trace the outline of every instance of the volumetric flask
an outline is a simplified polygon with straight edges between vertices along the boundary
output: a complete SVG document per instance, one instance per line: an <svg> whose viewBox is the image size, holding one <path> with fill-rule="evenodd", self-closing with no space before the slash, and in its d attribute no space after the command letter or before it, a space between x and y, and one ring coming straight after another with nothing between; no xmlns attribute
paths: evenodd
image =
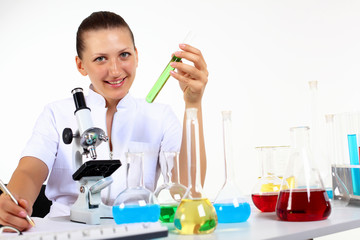
<svg viewBox="0 0 360 240"><path fill-rule="evenodd" d="M281 179L284 173L286 165L289 155L289 146L264 146L256 148L262 171L261 172L261 178L259 178L253 188L251 196L254 204L260 211L265 212L274 212L276 205L281 184Z"/></svg>
<svg viewBox="0 0 360 240"><path fill-rule="evenodd" d="M249 218L251 211L250 205L242 195L240 191L236 185L234 177L234 168L232 154L232 128L231 111L222 111L223 127L223 142L224 148L225 170L225 182L222 188L218 193L214 202L214 206L216 210L218 218L218 223L226 223L245 222Z"/></svg>
<svg viewBox="0 0 360 240"><path fill-rule="evenodd" d="M186 135L187 145L186 145L188 165L188 185L187 190L177 209L174 219L174 226L178 233L183 234L204 234L211 233L216 229L217 223L217 217L215 209L209 200L209 199L204 196L201 183L200 168L200 155L199 132L199 127L197 117L197 108L188 108L186 111Z"/></svg>
<svg viewBox="0 0 360 240"><path fill-rule="evenodd" d="M143 173L144 172L143 167L144 166L143 162L144 154L142 153L132 153L128 152L126 155L127 164L126 162L126 182L127 186L125 190L120 193L117 197L112 208L113 216L114 219L117 224L131 223L146 222L157 222L159 218L160 212L160 206L159 206L156 198L152 192L145 188L144 184Z"/></svg>
<svg viewBox="0 0 360 240"><path fill-rule="evenodd" d="M160 207L160 220L166 223L173 222L175 213L180 202L186 191L186 187L179 182L179 152L161 152L162 157L162 161L160 163L164 183L158 187L154 193L159 203Z"/></svg>
<svg viewBox="0 0 360 240"><path fill-rule="evenodd" d="M331 205L318 169L315 165L315 161L311 152L309 144L309 127L295 127L290 129L291 133L291 144L292 150L282 183L276 207L276 214L281 220L288 221L314 221L327 219L331 212Z"/></svg>

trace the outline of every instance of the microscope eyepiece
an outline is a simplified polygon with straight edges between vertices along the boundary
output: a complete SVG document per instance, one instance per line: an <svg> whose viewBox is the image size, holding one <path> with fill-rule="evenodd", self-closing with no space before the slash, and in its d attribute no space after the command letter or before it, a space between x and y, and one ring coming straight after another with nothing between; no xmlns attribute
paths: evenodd
<svg viewBox="0 0 360 240"><path fill-rule="evenodd" d="M73 97L76 109L74 113L75 113L79 110L83 109L87 109L89 110L91 109L87 107L86 104L82 88L76 88L71 91L71 92L73 95Z"/></svg>

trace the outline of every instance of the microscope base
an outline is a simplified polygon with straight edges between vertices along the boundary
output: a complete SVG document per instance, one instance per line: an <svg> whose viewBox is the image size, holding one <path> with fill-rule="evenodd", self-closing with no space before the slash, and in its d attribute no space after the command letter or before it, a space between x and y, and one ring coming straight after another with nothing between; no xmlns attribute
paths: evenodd
<svg viewBox="0 0 360 240"><path fill-rule="evenodd" d="M72 207L70 213L70 219L71 221L83 223L91 225L96 225L100 224L100 219L103 218L113 218L112 212L112 208L113 207L102 204L97 208L93 209Z"/></svg>

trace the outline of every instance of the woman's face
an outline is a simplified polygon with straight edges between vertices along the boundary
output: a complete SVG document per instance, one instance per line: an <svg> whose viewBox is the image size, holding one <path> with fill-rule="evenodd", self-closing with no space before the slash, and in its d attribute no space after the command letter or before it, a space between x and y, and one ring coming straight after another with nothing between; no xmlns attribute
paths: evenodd
<svg viewBox="0 0 360 240"><path fill-rule="evenodd" d="M82 54L82 59L76 56L76 61L77 67L80 73L85 76L88 75L94 88L94 91L102 95L106 99L107 106L117 104L128 92L134 80L136 73L136 69L138 65L138 55L137 50L134 46L132 40L129 30L125 28L113 28L111 29L92 30L84 33L83 37L84 41L84 50Z"/></svg>

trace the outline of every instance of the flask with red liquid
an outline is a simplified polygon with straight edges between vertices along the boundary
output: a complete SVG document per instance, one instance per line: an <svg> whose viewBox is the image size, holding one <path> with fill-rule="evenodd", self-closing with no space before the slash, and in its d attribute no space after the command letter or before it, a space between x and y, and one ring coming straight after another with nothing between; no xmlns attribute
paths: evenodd
<svg viewBox="0 0 360 240"><path fill-rule="evenodd" d="M284 174L289 155L289 146L263 146L259 147L256 147L261 168L261 177L257 181L252 190L251 196L254 204L261 212L274 212L276 205L281 184L281 179Z"/></svg>
<svg viewBox="0 0 360 240"><path fill-rule="evenodd" d="M309 134L309 127L295 127L290 129L291 133L291 142L292 152L290 156L287 168L281 185L276 207L276 213L280 220L289 221L313 221L324 220L328 218L331 212L331 205L318 169L315 164L315 160L311 154Z"/></svg>

